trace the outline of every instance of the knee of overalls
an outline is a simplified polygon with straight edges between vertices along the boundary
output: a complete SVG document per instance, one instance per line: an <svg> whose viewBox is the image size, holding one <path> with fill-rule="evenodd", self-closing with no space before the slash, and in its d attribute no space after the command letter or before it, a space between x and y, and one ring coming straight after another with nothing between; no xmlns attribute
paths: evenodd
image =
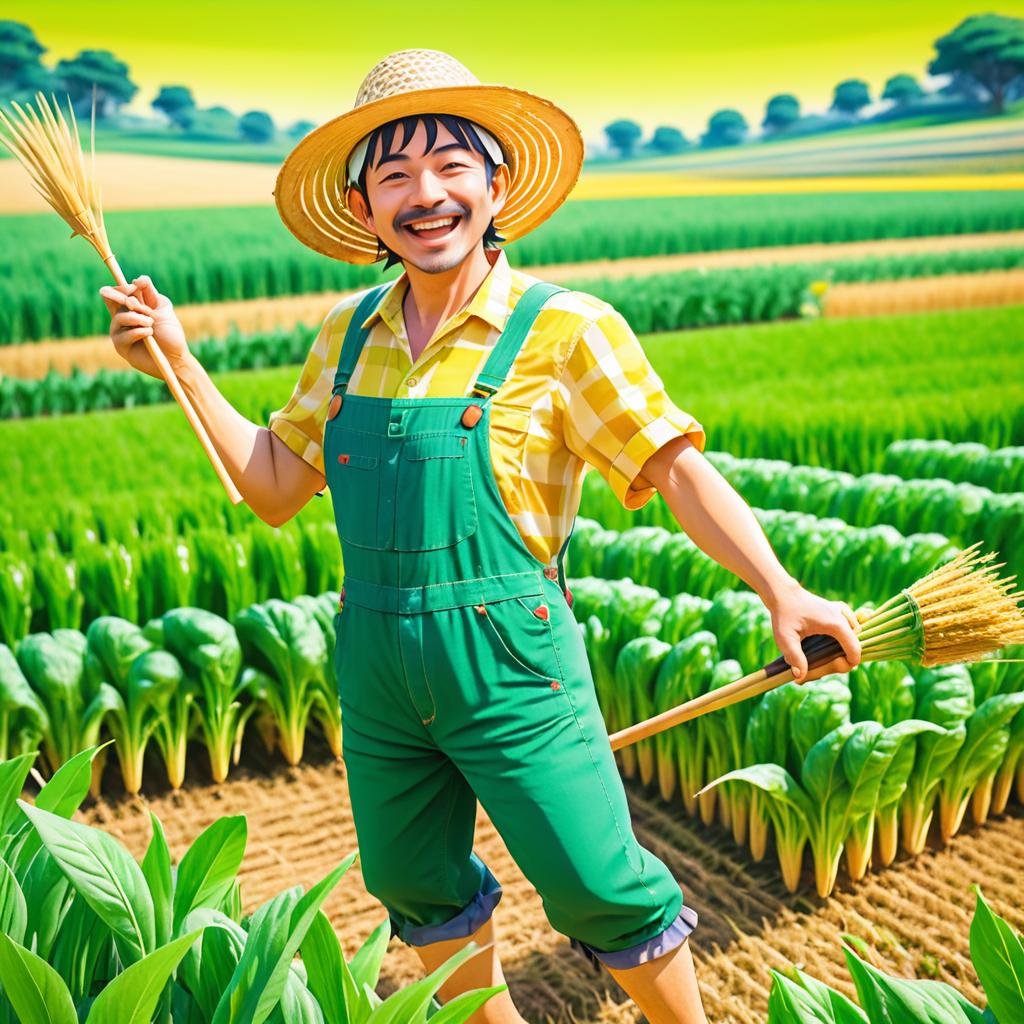
<svg viewBox="0 0 1024 1024"><path fill-rule="evenodd" d="M681 906L677 915L669 926L651 937L619 950L610 951L596 948L575 937L570 937L570 946L586 958L596 973L600 973L602 965L620 970L639 966L666 954L681 945L694 930L698 922L698 915L691 907Z"/></svg>
<svg viewBox="0 0 1024 1024"><path fill-rule="evenodd" d="M600 872L563 870L557 884L547 885L541 895L546 915L553 928L574 940L573 947L612 967L636 966L665 953L681 943L696 926L697 916L691 908L684 907L682 891L666 865L651 852L637 843L641 861L638 869L624 856L612 862L604 860ZM585 862L577 861L577 867L585 867Z"/></svg>
<svg viewBox="0 0 1024 1024"><path fill-rule="evenodd" d="M451 880L449 886L440 886L425 873L406 870L363 870L364 887L386 907L391 924L391 937L397 936L407 944L416 946L473 935L490 917L504 892L502 887L485 863L473 852L465 869L460 872L454 869L445 877Z"/></svg>

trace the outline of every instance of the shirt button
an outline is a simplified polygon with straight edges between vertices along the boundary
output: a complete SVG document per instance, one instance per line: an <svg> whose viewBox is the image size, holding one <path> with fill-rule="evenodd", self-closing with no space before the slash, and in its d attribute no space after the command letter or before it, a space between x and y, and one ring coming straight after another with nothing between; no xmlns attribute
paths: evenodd
<svg viewBox="0 0 1024 1024"><path fill-rule="evenodd" d="M415 377L409 377L405 385L410 388L415 387L419 380Z"/></svg>

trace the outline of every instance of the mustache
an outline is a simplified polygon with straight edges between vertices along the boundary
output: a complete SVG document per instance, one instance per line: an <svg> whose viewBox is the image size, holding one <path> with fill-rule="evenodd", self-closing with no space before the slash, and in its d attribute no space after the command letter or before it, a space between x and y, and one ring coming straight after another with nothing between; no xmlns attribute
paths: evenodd
<svg viewBox="0 0 1024 1024"><path fill-rule="evenodd" d="M392 223L396 230L411 222L427 219L438 219L450 216L460 216L467 220L470 212L464 204L453 203L448 206L437 210L415 210L398 215Z"/></svg>

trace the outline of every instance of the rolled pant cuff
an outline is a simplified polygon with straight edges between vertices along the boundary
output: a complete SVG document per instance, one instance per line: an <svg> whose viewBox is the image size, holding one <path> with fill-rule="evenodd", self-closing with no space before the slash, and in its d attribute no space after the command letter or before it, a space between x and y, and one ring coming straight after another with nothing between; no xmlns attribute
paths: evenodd
<svg viewBox="0 0 1024 1024"><path fill-rule="evenodd" d="M675 920L661 933L649 939L622 950L608 952L599 950L577 939L570 939L570 945L589 959L596 970L600 971L601 964L617 969L626 969L646 963L669 952L678 946L692 933L698 922L698 914L690 907L682 906Z"/></svg>
<svg viewBox="0 0 1024 1024"><path fill-rule="evenodd" d="M491 916L502 895L502 887L487 866L483 864L484 876L480 889L466 906L452 918L440 924L418 926L400 925L391 917L392 938L396 934L409 945L420 946L439 941L468 937L483 925Z"/></svg>

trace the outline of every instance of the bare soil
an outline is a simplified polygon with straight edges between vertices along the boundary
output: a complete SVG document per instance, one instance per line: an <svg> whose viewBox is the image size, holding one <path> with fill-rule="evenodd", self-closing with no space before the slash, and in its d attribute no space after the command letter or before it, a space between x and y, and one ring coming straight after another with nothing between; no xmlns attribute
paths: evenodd
<svg viewBox="0 0 1024 1024"><path fill-rule="evenodd" d="M526 269L537 276L555 283L600 278L621 278L701 268L721 268L817 261L827 259L986 249L1024 245L1024 230L854 242L781 246L541 266ZM849 311L860 309L881 313L1022 301L1019 280L1003 281L995 274L970 274L863 285L834 285L827 298L826 316L873 315ZM246 333L299 324L318 325L337 301L351 292L326 292L297 296L175 306L188 338L222 337L233 324ZM116 354L108 334L75 339L54 339L0 347L0 374L25 379L39 379L52 367L66 375L74 365L91 374L100 368L125 369L129 365ZM966 301L977 293L978 301Z"/></svg>
<svg viewBox="0 0 1024 1024"><path fill-rule="evenodd" d="M772 849L759 865L720 828L707 829L687 817L680 804L667 805L632 781L626 784L637 839L667 863L701 920L689 940L709 1020L718 1024L764 1024L771 981L769 970L794 964L852 998L855 994L842 951L841 932L857 935L876 951L873 963L896 976L944 979L979 1006L985 1000L969 956L969 928L975 897L969 886L977 882L989 903L1018 930L1024 929L1024 905L1019 872L1024 859L1024 807L1012 801L1007 813L981 827L969 826L943 849L934 845L913 860L902 854L890 868L871 871L860 884L851 883L842 868L835 892L825 901L815 895L809 855L800 892L792 896L784 889ZM358 846L346 793L345 768L313 742L307 762L293 769L248 747L242 765L223 786L190 781L180 793L160 792L148 799L107 798L83 811L83 819L117 835L137 857L142 855L149 837L149 809L161 819L175 860L201 830L222 815L246 814L250 839L241 875L243 900L247 912L289 885L311 886ZM538 895L510 857L500 835L480 807L475 848L503 885L504 893L494 918L506 981L519 1010L529 1022L622 1024L642 1020L639 1011L605 971L598 975L546 921ZM325 905L349 959L387 914L380 903L364 891L358 858ZM415 952L393 937L377 990L383 997L423 974ZM199 776L203 754L197 750L190 774Z"/></svg>

